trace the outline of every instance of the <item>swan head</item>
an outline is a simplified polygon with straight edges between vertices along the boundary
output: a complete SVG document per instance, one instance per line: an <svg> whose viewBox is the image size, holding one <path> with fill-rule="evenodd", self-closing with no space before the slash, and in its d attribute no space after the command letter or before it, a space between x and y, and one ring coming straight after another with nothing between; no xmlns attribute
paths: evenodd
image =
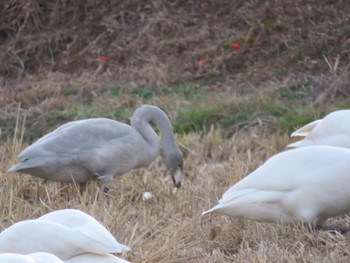
<svg viewBox="0 0 350 263"><path fill-rule="evenodd" d="M161 154L163 158L165 164L172 177L173 182L175 187L180 188L183 175L183 154L177 147L171 151L161 151Z"/></svg>

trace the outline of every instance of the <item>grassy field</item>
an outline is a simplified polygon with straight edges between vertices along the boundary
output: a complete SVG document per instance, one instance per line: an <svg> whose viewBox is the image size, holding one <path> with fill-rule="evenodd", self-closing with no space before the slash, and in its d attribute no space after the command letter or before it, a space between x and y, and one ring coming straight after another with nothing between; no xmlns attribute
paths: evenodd
<svg viewBox="0 0 350 263"><path fill-rule="evenodd" d="M257 128L237 133L229 139L224 139L220 130L212 130L203 136L193 133L178 137L178 141L185 155L185 166L186 176L182 188L177 191L173 188L171 180L159 158L147 168L136 170L116 179L110 187L110 194L106 197L96 181L83 187L79 185L47 182L21 174L1 175L0 193L1 219L0 229L3 229L20 220L37 217L50 211L63 208L78 208L92 215L105 225L119 241L132 247L132 251L121 255L132 262L348 262L350 242L349 236L322 231L310 232L303 224L287 225L275 223L262 223L216 215L201 216L202 212L213 205L227 188L254 169L275 152L283 150L288 141L288 134L263 133ZM16 161L8 157L13 155L13 142L7 141L1 147L2 166L4 170ZM350 218L346 216L329 220L330 222L346 226L350 226ZM151 192L154 196L146 201L142 198L144 192Z"/></svg>
<svg viewBox="0 0 350 263"><path fill-rule="evenodd" d="M202 212L213 206L225 190L259 166L272 155L285 149L290 140L289 134L294 129L333 110L350 108L350 4L340 1L262 1L200 1L125 1L102 3L96 0L80 1L30 1L24 6L20 0L12 0L0 4L0 85L0 227L0 231L18 221L37 217L50 211L63 208L77 208L90 214L106 226L119 241L131 247L132 251L120 256L134 262L350 262L350 236L321 231L312 232L302 225L284 225L276 223L262 223L216 215L201 216ZM178 143L184 154L185 176L182 189L175 190L160 157L148 167L132 171L114 180L107 197L96 181L85 186L48 182L22 174L4 174L15 163L17 154L32 142L65 122L90 117L105 117L127 122L136 108L143 104L153 104L163 109L171 119ZM350 226L350 217L330 218L329 223ZM143 192L152 192L153 198L143 201ZM239 44L239 50L231 50L231 43ZM108 62L100 59L104 56L108 57Z"/></svg>

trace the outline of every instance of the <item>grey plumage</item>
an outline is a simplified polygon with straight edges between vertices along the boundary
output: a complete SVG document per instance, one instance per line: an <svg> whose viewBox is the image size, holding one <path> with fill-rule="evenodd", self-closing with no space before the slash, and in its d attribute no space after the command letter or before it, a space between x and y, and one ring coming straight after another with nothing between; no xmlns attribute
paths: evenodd
<svg viewBox="0 0 350 263"><path fill-rule="evenodd" d="M113 178L135 168L146 166L156 159L160 149L165 164L172 175L176 187L181 186L183 158L182 154L176 145L170 121L164 112L157 107L149 105L143 105L135 111L131 119L131 126L114 120L103 118L97 118L74 121L65 124L41 138L24 150L18 157L22 161L7 172L22 172L48 180L69 182L74 180L79 183L83 183L96 177L104 184L111 182ZM155 122L161 134L160 144L156 134L148 122Z"/></svg>

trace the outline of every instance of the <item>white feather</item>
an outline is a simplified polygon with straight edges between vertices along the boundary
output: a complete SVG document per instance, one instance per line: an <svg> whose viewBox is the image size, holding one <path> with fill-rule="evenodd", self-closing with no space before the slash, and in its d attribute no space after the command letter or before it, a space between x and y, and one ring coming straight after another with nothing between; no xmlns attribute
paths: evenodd
<svg viewBox="0 0 350 263"><path fill-rule="evenodd" d="M305 138L299 141L289 144L288 147L292 148L308 146L315 145L326 145L344 147L350 148L350 110L339 110L330 113L323 118L324 119L314 121L306 125L292 133L291 136L304 136Z"/></svg>
<svg viewBox="0 0 350 263"><path fill-rule="evenodd" d="M232 216L246 218L261 221L301 221L309 223L313 223L320 219L324 219L350 212L350 149L338 147L322 146L311 146L289 150L278 154L269 159L257 169L227 190L217 205L203 214L214 212Z"/></svg>
<svg viewBox="0 0 350 263"><path fill-rule="evenodd" d="M70 228L74 229L83 234L88 238L100 244L104 247L109 249L109 252L117 253L121 253L123 251L128 251L132 250L129 247L119 243L104 226L101 225L96 219L89 215L79 210L73 209L64 209L51 212L40 217L36 220L45 220L57 223Z"/></svg>
<svg viewBox="0 0 350 263"><path fill-rule="evenodd" d="M6 253L0 254L0 262L5 263L64 263L60 259L55 256L51 254L42 252L37 252L39 253L34 253L26 255L17 254L11 253Z"/></svg>
<svg viewBox="0 0 350 263"><path fill-rule="evenodd" d="M84 253L94 253L98 254L115 253L119 253L125 250L130 250L130 248L117 242L117 240L96 220L90 216L80 211L72 209L65 209L53 212L43 216L35 220L26 220L14 224L0 233L0 253L13 253L26 254L38 252L47 252L55 255L61 259L65 260L77 255Z"/></svg>
<svg viewBox="0 0 350 263"><path fill-rule="evenodd" d="M130 262L110 254L98 255L99 254L84 253L86 254L79 255L71 258L63 262L66 263L130 263Z"/></svg>

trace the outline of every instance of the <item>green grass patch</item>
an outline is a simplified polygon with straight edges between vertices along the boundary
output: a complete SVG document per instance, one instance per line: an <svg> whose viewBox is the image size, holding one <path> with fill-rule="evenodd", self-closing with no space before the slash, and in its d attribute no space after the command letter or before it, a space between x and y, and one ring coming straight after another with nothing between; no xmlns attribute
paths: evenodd
<svg viewBox="0 0 350 263"><path fill-rule="evenodd" d="M191 84L193 85L185 84L177 84L179 85L171 86L165 86L161 89L161 93L164 95L177 95L183 98L191 101L199 98L203 96L204 96L204 92L201 89L201 85L197 84Z"/></svg>
<svg viewBox="0 0 350 263"><path fill-rule="evenodd" d="M130 89L121 88L117 83L116 85L108 89L106 93L107 97L119 97L123 95L135 95L143 100L147 101L155 97L159 97L161 95L171 96L172 95L177 95L185 99L189 100L193 100L203 95L200 84L179 84L172 86L164 86L160 88L146 87L147 86Z"/></svg>
<svg viewBox="0 0 350 263"><path fill-rule="evenodd" d="M291 110L289 111L288 111L282 116L276 119L276 126L273 130L282 132L286 132L290 133L296 129L301 127L306 124L314 120L315 119L311 116L307 114L306 110L301 112L302 111Z"/></svg>
<svg viewBox="0 0 350 263"><path fill-rule="evenodd" d="M140 88L136 88L131 91L131 94L135 94L144 99L147 100L157 95L158 95L155 89L153 89L149 87L138 87Z"/></svg>
<svg viewBox="0 0 350 263"><path fill-rule="evenodd" d="M179 113L176 121L173 125L174 133L184 133L186 134L192 132L199 132L205 129L220 118L218 110L216 108L208 106L201 106L197 107L191 107L183 110Z"/></svg>
<svg viewBox="0 0 350 263"><path fill-rule="evenodd" d="M248 121L255 115L257 108L252 105L248 105L238 104L236 105L231 105L227 106L226 112L224 116L219 120L219 122L224 128L227 127L241 123Z"/></svg>

